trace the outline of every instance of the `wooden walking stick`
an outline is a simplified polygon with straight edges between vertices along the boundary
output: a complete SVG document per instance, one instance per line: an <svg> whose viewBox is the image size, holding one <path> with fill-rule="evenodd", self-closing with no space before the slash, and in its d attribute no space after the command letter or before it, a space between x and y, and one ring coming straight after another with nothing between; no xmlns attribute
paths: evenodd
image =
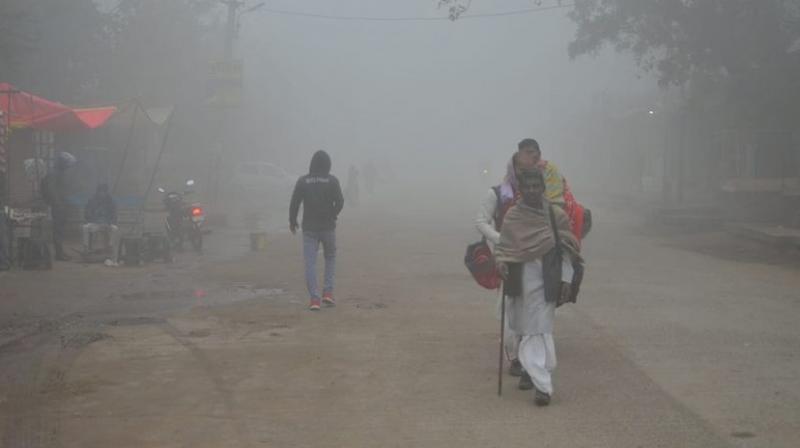
<svg viewBox="0 0 800 448"><path fill-rule="evenodd" d="M505 292L503 292L501 302L500 346L499 355L498 380L498 396L502 396L503 363L504 345L505 313L505 309L506 297Z"/></svg>

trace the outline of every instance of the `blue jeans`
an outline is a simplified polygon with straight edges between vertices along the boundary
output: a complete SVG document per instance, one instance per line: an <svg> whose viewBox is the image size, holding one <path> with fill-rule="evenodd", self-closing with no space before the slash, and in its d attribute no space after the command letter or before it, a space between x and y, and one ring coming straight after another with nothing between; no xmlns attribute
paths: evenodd
<svg viewBox="0 0 800 448"><path fill-rule="evenodd" d="M305 273L308 292L311 298L316 299L320 298L317 284L316 265L318 251L320 243L322 243L325 263L324 282L324 287L323 292L332 294L334 287L336 248L335 230L328 231L303 231L305 269Z"/></svg>

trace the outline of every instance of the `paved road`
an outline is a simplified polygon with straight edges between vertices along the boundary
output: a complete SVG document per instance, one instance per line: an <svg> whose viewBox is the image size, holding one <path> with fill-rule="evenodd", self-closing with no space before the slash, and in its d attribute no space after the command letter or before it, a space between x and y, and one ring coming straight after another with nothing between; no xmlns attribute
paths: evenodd
<svg viewBox="0 0 800 448"><path fill-rule="evenodd" d="M385 446L711 447L715 446L796 447L800 439L800 331L795 323L800 314L798 271L772 266L734 262L672 248L656 238L643 236L634 216L615 210L600 210L598 226L585 247L590 263L582 303L558 314L556 339L559 361L554 402L547 410L534 407L531 394L518 391L508 376L503 398L496 397L497 333L492 296L474 287L460 264L465 244L475 238L471 228L472 203L421 200L413 212L397 201L386 201L341 217L339 306L316 314L305 311L298 239L274 233L267 253L210 259L190 256L175 266L116 271L106 275L92 267L50 273L1 276L4 323L29 322L7 332L1 355L0 411L3 446L142 446L323 447ZM215 244L244 251L242 234L231 240L220 233Z"/></svg>

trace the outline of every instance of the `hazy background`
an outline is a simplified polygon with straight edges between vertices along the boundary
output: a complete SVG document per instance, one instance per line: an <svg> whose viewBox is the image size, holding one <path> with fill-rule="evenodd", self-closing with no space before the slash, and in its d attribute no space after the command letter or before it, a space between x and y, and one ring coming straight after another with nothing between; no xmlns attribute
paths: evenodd
<svg viewBox="0 0 800 448"><path fill-rule="evenodd" d="M276 157L296 171L302 172L312 151L324 148L333 154L336 172L343 176L349 163L361 164L368 160L391 164L407 176L436 176L447 178L479 177L483 168L491 169L491 182L498 182L504 165L522 137L533 137L540 141L546 158L561 164L567 172L580 169L581 149L570 145L570 134L586 132L585 114L604 92L634 96L653 87L653 81L640 80L630 59L610 51L571 61L566 50L575 32L575 25L565 17L566 10L552 10L504 17L464 18L457 21L404 21L334 20L286 15L260 11L244 17L238 51L246 66L245 134L255 157ZM432 0L382 1L347 0L334 2L313 0L298 1L279 0L267 2L270 9L343 16L400 17L440 17L446 14ZM470 14L492 13L533 7L531 0L485 0L473 2Z"/></svg>
<svg viewBox="0 0 800 448"><path fill-rule="evenodd" d="M350 164L362 169L372 160L383 173L396 173L395 190L411 196L409 187L452 189L454 194L474 198L464 187L486 187L500 181L507 161L520 139L533 136L541 143L545 158L559 165L581 200L590 192L672 206L712 206L727 210L742 210L742 201L760 205L771 201L770 210L752 210L751 218L773 217L788 223L800 220L794 197L800 197L800 0L744 0L736 2L707 2L604 0L446 0L442 9L437 0L248 0L239 8L241 15L233 60L223 64L228 9L223 0L4 0L0 8L0 79L47 98L78 106L113 105L121 108L110 124L99 130L56 135L55 147L75 152L94 177L82 176L87 192L98 182L126 174L124 197L141 198L156 159L160 161L156 183L174 186L189 177L196 178L212 208L239 196L235 186L242 163L258 161L280 165L289 171L282 184L305 171L312 152L324 148L334 156L334 173L345 180ZM169 124L139 122L131 140L132 105L175 111ZM276 203L285 204L285 190L265 186L255 197L272 196ZM469 6L460 19L450 22L448 6ZM244 100L230 109L222 101L240 94ZM239 88L235 67L243 61L243 85ZM35 140L20 133L18 148ZM167 142L163 159L156 156L163 141ZM124 166L124 161L136 160L137 167Z"/></svg>

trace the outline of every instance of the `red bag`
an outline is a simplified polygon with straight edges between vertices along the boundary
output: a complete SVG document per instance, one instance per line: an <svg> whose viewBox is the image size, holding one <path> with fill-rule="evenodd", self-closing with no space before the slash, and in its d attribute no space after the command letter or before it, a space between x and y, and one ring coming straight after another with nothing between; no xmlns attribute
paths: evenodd
<svg viewBox="0 0 800 448"><path fill-rule="evenodd" d="M471 274L478 284L483 287L492 290L497 289L502 285L502 280L496 266L494 258L488 245L485 240L483 240L472 244L467 247L464 263Z"/></svg>

